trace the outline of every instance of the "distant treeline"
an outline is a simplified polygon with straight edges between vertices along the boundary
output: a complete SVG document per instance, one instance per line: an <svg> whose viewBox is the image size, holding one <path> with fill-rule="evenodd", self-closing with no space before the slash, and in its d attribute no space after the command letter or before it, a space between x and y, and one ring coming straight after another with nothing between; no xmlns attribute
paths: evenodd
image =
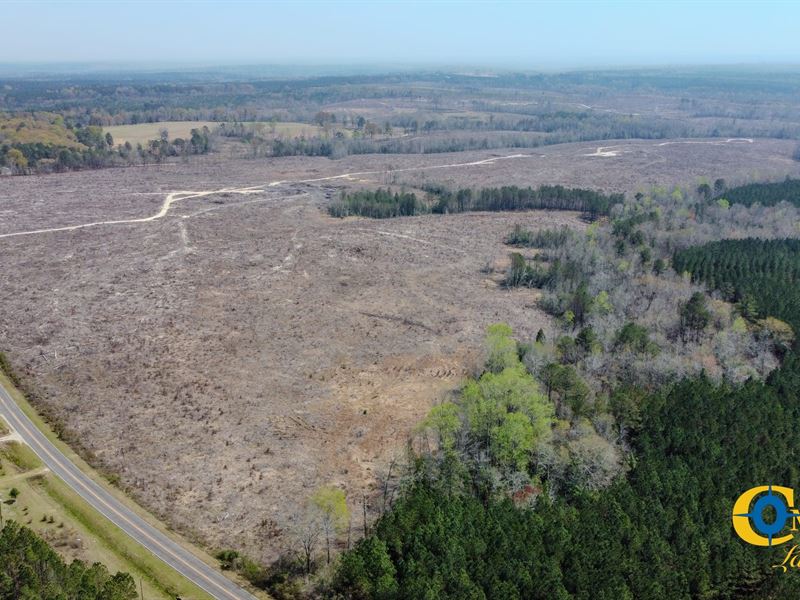
<svg viewBox="0 0 800 600"><path fill-rule="evenodd" d="M435 193L438 198L431 211L437 213L448 213L478 211L508 211L542 209L549 210L569 210L585 212L592 220L603 215L608 215L612 206L624 200L624 194L619 193L607 194L598 191L580 188L567 188L560 185L542 185L537 188L528 187L506 186L495 188L484 188L478 191L467 188L452 191L430 188L426 190Z"/></svg>
<svg viewBox="0 0 800 600"><path fill-rule="evenodd" d="M439 214L484 211L490 212L532 210L568 210L584 212L591 220L610 213L611 207L624 200L624 194L613 193L608 195L598 191L579 188L567 188L560 186L541 185L537 188L509 186L476 190L465 188L453 191L437 186L427 186L428 198L423 202L413 193L393 193L387 189L382 189L343 194L340 200L327 207L330 214L337 217L360 216L375 218L385 218L433 213Z"/></svg>
<svg viewBox="0 0 800 600"><path fill-rule="evenodd" d="M676 72L668 70L602 71L538 74L505 73L487 77L458 73L432 72L291 77L284 71L265 78L261 69L228 69L222 81L219 72L92 74L77 79L68 75L39 78L8 78L0 81L0 105L9 111L54 110L80 118L84 124L103 126L177 120L248 121L272 118L310 122L319 108L342 102L396 99L412 101L425 97L432 109L412 114L400 110L389 118L392 124L412 131L446 128L560 132L598 128L621 137L675 137L684 135L798 137L796 100L800 77L796 72L763 70L720 73L703 69ZM704 121L689 123L634 113L616 113L580 104L559 102L560 94L573 94L577 97L601 97L608 91L650 95L655 88L675 97L680 110L688 117L704 117ZM466 98L470 109L484 114L446 114L447 108L463 107ZM508 101L519 98L520 90L530 102Z"/></svg>
<svg viewBox="0 0 800 600"><path fill-rule="evenodd" d="M771 206L784 201L800 206L800 179L787 179L778 183L753 183L729 189L724 193L724 197L731 203L743 204L747 206L757 203L766 206Z"/></svg>

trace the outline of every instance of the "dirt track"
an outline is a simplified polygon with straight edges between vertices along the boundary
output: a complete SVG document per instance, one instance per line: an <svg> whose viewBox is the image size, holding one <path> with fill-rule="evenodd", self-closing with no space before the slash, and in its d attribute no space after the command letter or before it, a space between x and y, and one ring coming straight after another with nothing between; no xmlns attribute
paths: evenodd
<svg viewBox="0 0 800 600"><path fill-rule="evenodd" d="M0 238L51 233L76 230L105 225L131 224L152 222L167 216L172 205L181 201L213 195L236 194L256 194L264 192L266 188L296 184L317 183L340 179L350 179L357 176L374 175L384 174L390 172L385 170L372 170L374 171L351 172L317 178L291 181L287 180L273 181L263 185L255 185L243 188L227 188L199 191L182 190L168 193L159 211L148 217L129 219L98 221L68 226L15 232L0 234ZM515 154L506 156L501 156L464 163L448 163L399 169L391 172L406 172L488 165L500 160L533 157L533 155ZM195 215L184 215L184 219Z"/></svg>

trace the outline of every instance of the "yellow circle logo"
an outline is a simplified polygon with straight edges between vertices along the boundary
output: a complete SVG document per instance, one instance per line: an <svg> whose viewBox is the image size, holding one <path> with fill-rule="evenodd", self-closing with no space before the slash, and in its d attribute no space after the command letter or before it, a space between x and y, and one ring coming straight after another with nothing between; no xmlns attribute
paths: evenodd
<svg viewBox="0 0 800 600"><path fill-rule="evenodd" d="M791 531L796 531L795 519L800 518L800 514L794 509L794 490L786 487L769 485L753 487L742 494L735 502L732 512L732 523L735 531L740 538L748 543L758 546L772 546L782 544L792 539L794 534L779 535L786 529L788 523ZM774 512L774 519L769 521L764 517L767 511Z"/></svg>

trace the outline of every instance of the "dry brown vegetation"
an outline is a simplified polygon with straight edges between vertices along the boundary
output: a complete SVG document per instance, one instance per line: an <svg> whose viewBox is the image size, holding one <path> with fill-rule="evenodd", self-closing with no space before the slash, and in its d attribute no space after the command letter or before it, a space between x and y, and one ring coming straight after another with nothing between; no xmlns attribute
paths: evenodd
<svg viewBox="0 0 800 600"><path fill-rule="evenodd" d="M223 192L176 203L162 220L0 239L3 268L0 320L1 347L27 382L39 390L41 404L51 409L100 465L119 473L123 486L168 522L216 547L233 546L267 560L292 543L288 534L304 500L320 483L343 485L355 506L363 492L371 493L391 458L401 452L409 432L435 402L481 361L477 353L486 325L503 319L524 339L549 326L547 317L534 306L537 291L498 289L508 250L501 241L515 223L532 229L564 225L585 227L578 215L552 212L434 215L380 221L331 219L321 209L343 186L437 182L474 186L553 183L632 193L651 184L670 185L703 176L736 179L741 173L778 178L798 171L791 142L757 140L752 143L660 145L656 142L606 142L623 148L617 156L591 156L598 144L572 144L518 152L533 155L475 166L434 169L435 165L468 163L511 152L421 156L355 156L339 161L305 158L227 161L212 157L143 168L116 169L4 180L0 196L0 234L154 215L169 192L257 186L264 191L245 196ZM304 183L292 182L333 176L353 172L351 177Z"/></svg>

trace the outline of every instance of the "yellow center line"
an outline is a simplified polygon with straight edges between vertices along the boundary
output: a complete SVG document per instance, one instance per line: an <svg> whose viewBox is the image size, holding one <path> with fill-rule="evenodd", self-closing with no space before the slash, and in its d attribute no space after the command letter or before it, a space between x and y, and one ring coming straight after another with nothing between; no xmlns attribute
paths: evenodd
<svg viewBox="0 0 800 600"><path fill-rule="evenodd" d="M220 590L226 597L234 599L238 598L223 588L219 584L175 553L133 522L126 516L98 495L79 478L70 473L71 478L97 500L99 504L119 517L131 527L141 534L166 554L173 558L198 575L216 589ZM11 417L17 422L16 424L30 436L33 442L52 460L57 464L61 464L58 458L50 452L47 447L38 441L27 425L16 416L13 411L9 411ZM66 478L62 478L69 486L75 489ZM68 472L67 468L63 469Z"/></svg>

